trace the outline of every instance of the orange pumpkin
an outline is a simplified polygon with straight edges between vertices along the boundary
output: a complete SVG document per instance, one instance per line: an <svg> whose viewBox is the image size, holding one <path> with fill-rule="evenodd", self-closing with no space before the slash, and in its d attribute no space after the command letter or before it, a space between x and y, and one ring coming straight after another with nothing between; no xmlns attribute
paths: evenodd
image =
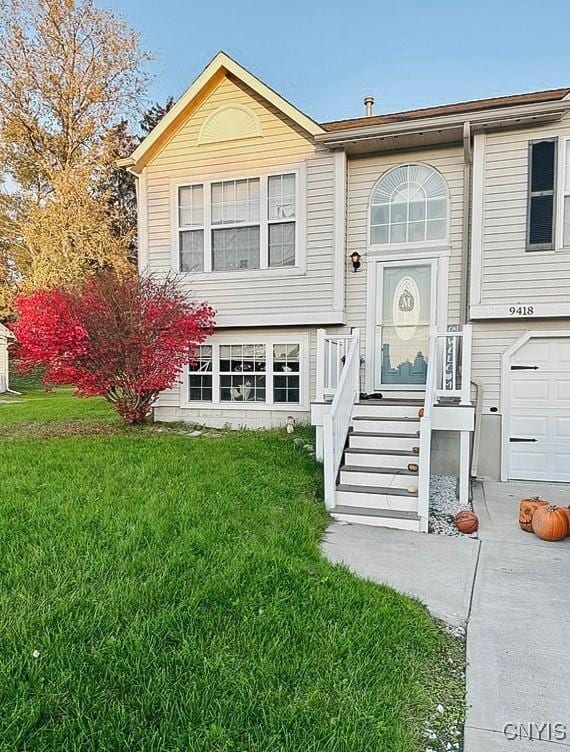
<svg viewBox="0 0 570 752"><path fill-rule="evenodd" d="M568 523L568 535L570 535L570 507L562 507L561 509L563 510L566 515Z"/></svg>
<svg viewBox="0 0 570 752"><path fill-rule="evenodd" d="M418 417L420 418L424 417L424 408L420 408L418 411Z"/></svg>
<svg viewBox="0 0 570 752"><path fill-rule="evenodd" d="M568 518L566 512L560 508L549 504L539 507L534 513L532 519L532 524L533 530L537 537L546 541L557 541L565 538L568 533Z"/></svg>
<svg viewBox="0 0 570 752"><path fill-rule="evenodd" d="M455 517L455 523L459 531L468 534L475 532L478 528L478 517L471 511L464 510L459 512Z"/></svg>
<svg viewBox="0 0 570 752"><path fill-rule="evenodd" d="M522 530L529 532L533 532L532 523L532 518L537 509L541 506L549 504L549 501L542 500L538 497L533 497L528 499L521 499L519 507L519 524Z"/></svg>

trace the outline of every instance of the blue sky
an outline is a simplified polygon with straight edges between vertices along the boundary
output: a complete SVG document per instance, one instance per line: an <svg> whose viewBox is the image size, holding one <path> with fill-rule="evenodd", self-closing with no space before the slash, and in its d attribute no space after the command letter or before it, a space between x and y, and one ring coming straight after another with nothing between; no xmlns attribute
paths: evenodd
<svg viewBox="0 0 570 752"><path fill-rule="evenodd" d="M340 4L334 0L284 0L280 2L167 0L98 0L119 13L142 35L143 44L156 56L149 68L155 77L151 89L151 99L162 101L170 94L178 97L220 48L225 51L309 115L321 121L362 115L364 94L375 95L375 112L386 112L463 100L570 85L570 0L436 0L357 0Z"/></svg>

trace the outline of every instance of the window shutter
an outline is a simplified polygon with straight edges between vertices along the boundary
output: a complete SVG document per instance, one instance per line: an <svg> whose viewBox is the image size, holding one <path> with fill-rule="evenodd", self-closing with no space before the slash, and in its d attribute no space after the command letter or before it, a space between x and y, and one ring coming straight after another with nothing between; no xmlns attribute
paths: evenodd
<svg viewBox="0 0 570 752"><path fill-rule="evenodd" d="M554 248L555 216L556 170L557 138L548 140L532 141L529 145L529 179L527 233L527 250L550 250Z"/></svg>

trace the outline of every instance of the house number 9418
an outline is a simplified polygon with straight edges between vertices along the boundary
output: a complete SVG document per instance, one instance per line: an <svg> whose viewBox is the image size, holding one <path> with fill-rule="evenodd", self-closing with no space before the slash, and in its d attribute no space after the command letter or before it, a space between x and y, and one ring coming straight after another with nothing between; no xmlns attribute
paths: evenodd
<svg viewBox="0 0 570 752"><path fill-rule="evenodd" d="M516 306L511 306L507 309L510 316L533 316L535 312L535 307L532 305L520 305Z"/></svg>

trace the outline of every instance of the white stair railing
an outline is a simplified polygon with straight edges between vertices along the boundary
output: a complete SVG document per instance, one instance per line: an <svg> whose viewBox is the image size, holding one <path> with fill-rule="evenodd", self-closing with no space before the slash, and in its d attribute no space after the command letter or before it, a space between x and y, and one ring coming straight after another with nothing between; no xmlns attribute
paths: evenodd
<svg viewBox="0 0 570 752"><path fill-rule="evenodd" d="M471 360L472 338L472 325L465 325L461 331L450 331L436 334L430 342L430 359L436 361L436 371L434 381L434 395L435 399L446 398L455 398L460 400L460 404L470 404Z"/></svg>
<svg viewBox="0 0 570 752"><path fill-rule="evenodd" d="M317 329L317 351L316 396L317 402L323 402L332 399L337 389L352 339L353 334L329 334L323 329Z"/></svg>
<svg viewBox="0 0 570 752"><path fill-rule="evenodd" d="M420 532L428 532L430 487L431 467L432 408L436 397L436 391L435 386L439 360L437 351L438 343L438 334L430 337L428 362L426 378L426 386L423 413L420 421L418 492L418 514L420 518Z"/></svg>
<svg viewBox="0 0 570 752"><path fill-rule="evenodd" d="M350 336L350 343L348 347L330 410L323 418L324 474L325 505L328 510L333 509L335 505L335 493L336 481L344 449L352 415L353 406L359 395L360 373L359 330L355 329Z"/></svg>

